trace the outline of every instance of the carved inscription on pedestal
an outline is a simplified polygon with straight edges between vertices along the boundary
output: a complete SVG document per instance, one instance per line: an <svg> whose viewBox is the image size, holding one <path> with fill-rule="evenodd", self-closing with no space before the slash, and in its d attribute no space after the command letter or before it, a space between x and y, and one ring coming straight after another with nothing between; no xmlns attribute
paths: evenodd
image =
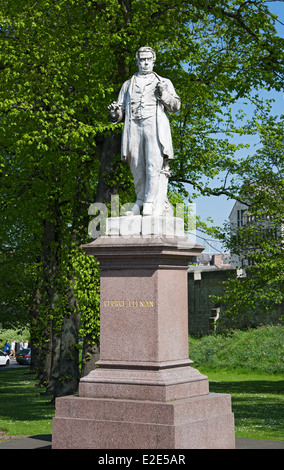
<svg viewBox="0 0 284 470"><path fill-rule="evenodd" d="M103 303L104 307L109 308L130 307L151 308L155 307L154 306L154 301L152 300L142 300L138 299L132 300L124 300L120 299L122 300L104 300Z"/></svg>

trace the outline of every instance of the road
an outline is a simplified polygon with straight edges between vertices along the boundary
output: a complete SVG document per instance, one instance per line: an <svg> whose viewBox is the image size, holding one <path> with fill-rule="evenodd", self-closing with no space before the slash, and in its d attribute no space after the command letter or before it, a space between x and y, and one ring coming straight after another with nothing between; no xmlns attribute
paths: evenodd
<svg viewBox="0 0 284 470"><path fill-rule="evenodd" d="M17 363L15 358L11 358L10 363L8 366L0 366L0 374L2 370L16 369L17 368L30 367L26 365L20 365Z"/></svg>

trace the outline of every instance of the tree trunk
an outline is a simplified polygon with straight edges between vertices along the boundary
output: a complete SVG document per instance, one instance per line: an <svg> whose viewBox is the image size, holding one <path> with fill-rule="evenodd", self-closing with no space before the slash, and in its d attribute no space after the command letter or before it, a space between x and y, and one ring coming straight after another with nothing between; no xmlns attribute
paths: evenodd
<svg viewBox="0 0 284 470"><path fill-rule="evenodd" d="M49 383L46 390L46 395L52 395L53 400L58 396L62 396L74 394L78 390L79 376L79 362L78 339L78 333L80 317L77 313L72 313L64 317L60 330L55 325L53 328L53 337L52 360L51 375Z"/></svg>
<svg viewBox="0 0 284 470"><path fill-rule="evenodd" d="M51 362L51 321L46 317L44 307L42 313L42 308L44 304L42 296L42 290L40 286L38 286L34 295L33 308L31 315L30 330L31 360L30 369L30 373L36 373L39 381L39 385L46 385L49 381Z"/></svg>
<svg viewBox="0 0 284 470"><path fill-rule="evenodd" d="M66 282L66 273L62 271L62 259L67 255L61 252L62 248L67 249L63 242L59 243L62 234L61 219L61 209L59 203L53 205L50 209L50 219L44 223L44 236L42 250L43 282L42 283L42 307L48 317L52 318L52 323L50 320L50 330L46 339L47 346L45 368L41 375L41 383L47 384L46 393L54 397L75 393L78 387L79 369L78 340L78 333L80 317L76 312L74 306L74 298L72 290ZM68 243L68 236L65 242ZM60 312L60 307L64 310Z"/></svg>
<svg viewBox="0 0 284 470"><path fill-rule="evenodd" d="M93 343L92 338L84 338L83 347L82 358L81 377L83 377L89 374L96 367L95 363L99 360L100 354L100 346L98 342Z"/></svg>
<svg viewBox="0 0 284 470"><path fill-rule="evenodd" d="M33 308L31 314L30 340L31 352L31 356L30 373L36 373L39 375L42 370L42 364L40 359L41 353L41 346L36 339L36 333L39 326L40 320L39 322L40 313L41 297L41 293L39 288L37 288L35 294L34 293Z"/></svg>
<svg viewBox="0 0 284 470"><path fill-rule="evenodd" d="M112 169L113 162L114 160L120 152L121 142L121 134L111 133L110 135L98 137L96 144L96 154L100 164L99 174L96 194L95 198L95 202L110 203L111 201L111 196L118 193L118 188L109 185L105 179L105 175ZM81 377L86 376L89 372L95 368L95 363L99 360L100 354L100 350L99 343L89 336L86 336L83 341L82 363L81 370ZM81 200L86 200L86 194Z"/></svg>
<svg viewBox="0 0 284 470"><path fill-rule="evenodd" d="M98 180L96 197L95 201L103 203L111 203L111 196L118 193L118 187L108 185L105 178L105 174L106 174L111 170L113 162L116 156L120 154L121 148L121 135L116 133L111 133L111 134L97 139L97 145L96 152L100 163L100 167Z"/></svg>

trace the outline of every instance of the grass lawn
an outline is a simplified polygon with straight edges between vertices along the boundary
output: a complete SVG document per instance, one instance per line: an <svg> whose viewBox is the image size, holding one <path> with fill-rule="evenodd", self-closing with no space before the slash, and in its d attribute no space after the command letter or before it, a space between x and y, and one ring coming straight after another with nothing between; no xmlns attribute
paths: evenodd
<svg viewBox="0 0 284 470"><path fill-rule="evenodd" d="M218 393L227 393L231 394L232 402L232 410L235 416L235 433L236 437L256 439L273 440L284 441L284 379L283 375L276 375L251 372L244 373L231 371L214 370L214 371L203 368L197 369L209 377L210 391Z"/></svg>
<svg viewBox="0 0 284 470"><path fill-rule="evenodd" d="M9 435L26 435L49 434L52 432L52 418L54 415L54 406L49 404L50 397L43 396L44 389L38 388L35 376L29 373L29 367L5 370L1 366L0 375L0 431L4 431Z"/></svg>
<svg viewBox="0 0 284 470"><path fill-rule="evenodd" d="M232 406L235 417L235 425L236 437L272 440L284 440L284 424L283 420L284 412L284 380L282 375L263 374L251 372L245 373L230 371L213 370L199 367L198 369L209 377L210 385L210 391L218 393L229 393L232 397ZM9 370L0 369L0 431L5 431L9 435L27 435L52 434L52 418L54 414L54 406L49 404L49 398L43 395L44 389L36 388L36 378L30 374L28 368Z"/></svg>

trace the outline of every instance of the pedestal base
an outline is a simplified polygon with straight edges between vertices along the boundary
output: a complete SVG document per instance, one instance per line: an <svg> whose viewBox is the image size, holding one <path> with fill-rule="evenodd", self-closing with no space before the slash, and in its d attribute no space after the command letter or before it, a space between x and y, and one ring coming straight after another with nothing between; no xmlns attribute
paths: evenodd
<svg viewBox="0 0 284 470"><path fill-rule="evenodd" d="M53 421L53 449L226 449L235 448L234 423L234 418L231 412L231 403L230 394L211 394L166 402L145 401L116 399L89 398L73 396L57 398L56 403L56 416Z"/></svg>
<svg viewBox="0 0 284 470"><path fill-rule="evenodd" d="M150 216L144 217L137 215L133 216L111 217L106 220L106 236L145 236L158 235L168 237L184 237L184 219L176 217L154 216Z"/></svg>
<svg viewBox="0 0 284 470"><path fill-rule="evenodd" d="M129 236L101 237L94 242L83 247L87 254L95 256L100 262L100 294L101 298L100 319L100 330L101 334L99 367L80 380L79 396L57 398L55 417L53 421L53 449L180 449L235 448L234 422L229 395L209 394L208 378L192 367L189 359L187 326L188 318L187 293L187 272L189 260L202 251L202 247L192 246L177 237L172 240L163 237Z"/></svg>
<svg viewBox="0 0 284 470"><path fill-rule="evenodd" d="M134 369L135 365L132 363L132 369L120 368L114 368L114 364L110 365L106 368L100 367L94 370L87 376L80 380L79 392L80 396L89 397L95 397L121 399L148 400L159 401L165 401L177 400L197 396L205 395L209 393L209 389L208 378L195 369L188 365L191 361L184 361L183 365L168 367L160 367L156 371L152 365L149 369L136 365L137 370ZM106 361L99 361L98 364L104 364Z"/></svg>

